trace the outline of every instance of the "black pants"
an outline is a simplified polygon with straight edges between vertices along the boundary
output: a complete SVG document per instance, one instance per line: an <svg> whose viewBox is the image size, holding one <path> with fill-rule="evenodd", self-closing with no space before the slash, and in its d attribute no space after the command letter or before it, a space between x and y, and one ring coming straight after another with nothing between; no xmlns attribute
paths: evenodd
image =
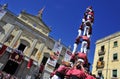
<svg viewBox="0 0 120 79"><path fill-rule="evenodd" d="M81 79L77 77L78 76L72 75L70 79Z"/></svg>
<svg viewBox="0 0 120 79"><path fill-rule="evenodd" d="M64 79L64 74L59 73L61 72L56 72L56 75L60 77L62 79Z"/></svg>

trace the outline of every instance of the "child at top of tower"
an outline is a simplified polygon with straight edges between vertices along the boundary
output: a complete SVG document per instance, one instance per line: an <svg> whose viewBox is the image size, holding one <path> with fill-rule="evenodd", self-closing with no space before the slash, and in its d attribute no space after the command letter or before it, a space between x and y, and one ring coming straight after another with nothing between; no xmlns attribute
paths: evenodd
<svg viewBox="0 0 120 79"><path fill-rule="evenodd" d="M92 12L93 10L92 11L92 6L88 6L86 9L86 12Z"/></svg>
<svg viewBox="0 0 120 79"><path fill-rule="evenodd" d="M85 14L84 12L84 18L83 16L82 22L88 21L92 24L94 21L94 11L92 10L92 6L89 6L86 10Z"/></svg>
<svg viewBox="0 0 120 79"><path fill-rule="evenodd" d="M92 13L93 17L94 15L94 11L92 10L92 6L89 6L86 10L85 14L83 15L88 15L89 12Z"/></svg>

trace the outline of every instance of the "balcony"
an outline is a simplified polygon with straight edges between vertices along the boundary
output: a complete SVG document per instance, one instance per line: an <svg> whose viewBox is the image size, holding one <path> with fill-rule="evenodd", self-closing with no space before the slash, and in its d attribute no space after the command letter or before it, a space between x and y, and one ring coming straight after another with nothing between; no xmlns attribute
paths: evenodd
<svg viewBox="0 0 120 79"><path fill-rule="evenodd" d="M98 53L99 57L100 56L105 54L105 50L103 51L104 50L99 50Z"/></svg>
<svg viewBox="0 0 120 79"><path fill-rule="evenodd" d="M98 61L97 64L96 68L97 66L97 70L98 69L104 68L104 61Z"/></svg>
<svg viewBox="0 0 120 79"><path fill-rule="evenodd" d="M7 47L6 51L10 53L14 52L13 51L13 49L9 47Z"/></svg>

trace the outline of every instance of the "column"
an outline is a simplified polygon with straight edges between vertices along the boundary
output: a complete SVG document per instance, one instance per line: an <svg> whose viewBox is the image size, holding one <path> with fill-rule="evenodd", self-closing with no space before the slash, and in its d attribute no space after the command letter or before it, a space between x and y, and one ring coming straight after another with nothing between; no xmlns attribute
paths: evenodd
<svg viewBox="0 0 120 79"><path fill-rule="evenodd" d="M32 44L30 48L30 50L28 56L30 57L37 43L37 39L35 39Z"/></svg>
<svg viewBox="0 0 120 79"><path fill-rule="evenodd" d="M22 34L22 30L19 30L17 35L15 36L10 45L11 48L13 48L15 44L21 35Z"/></svg>
<svg viewBox="0 0 120 79"><path fill-rule="evenodd" d="M36 55L35 56L36 59L39 59L40 57L43 53L42 53L45 46L45 43L41 43L41 46L40 46L38 51Z"/></svg>
<svg viewBox="0 0 120 79"><path fill-rule="evenodd" d="M6 28L10 27L8 31L6 31L4 36L1 40L2 43L6 42L5 41L13 30L14 28L14 26L10 24L6 24L6 26L5 24Z"/></svg>
<svg viewBox="0 0 120 79"><path fill-rule="evenodd" d="M1 36L3 31L4 31L3 27L0 26L0 38Z"/></svg>

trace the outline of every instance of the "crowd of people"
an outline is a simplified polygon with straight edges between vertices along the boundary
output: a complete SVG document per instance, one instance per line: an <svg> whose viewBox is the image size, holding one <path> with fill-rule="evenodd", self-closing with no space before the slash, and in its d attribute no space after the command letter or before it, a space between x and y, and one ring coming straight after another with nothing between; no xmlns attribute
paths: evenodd
<svg viewBox="0 0 120 79"><path fill-rule="evenodd" d="M0 79L19 79L13 75L8 74L4 72L0 71Z"/></svg>
<svg viewBox="0 0 120 79"><path fill-rule="evenodd" d="M62 63L58 68L51 73L50 79L96 79L96 76L91 74L89 70L88 65L86 63L85 64L83 60L79 59L78 60L74 62L74 65L71 63L68 64L64 63L64 60ZM79 58L79 55L78 56Z"/></svg>

